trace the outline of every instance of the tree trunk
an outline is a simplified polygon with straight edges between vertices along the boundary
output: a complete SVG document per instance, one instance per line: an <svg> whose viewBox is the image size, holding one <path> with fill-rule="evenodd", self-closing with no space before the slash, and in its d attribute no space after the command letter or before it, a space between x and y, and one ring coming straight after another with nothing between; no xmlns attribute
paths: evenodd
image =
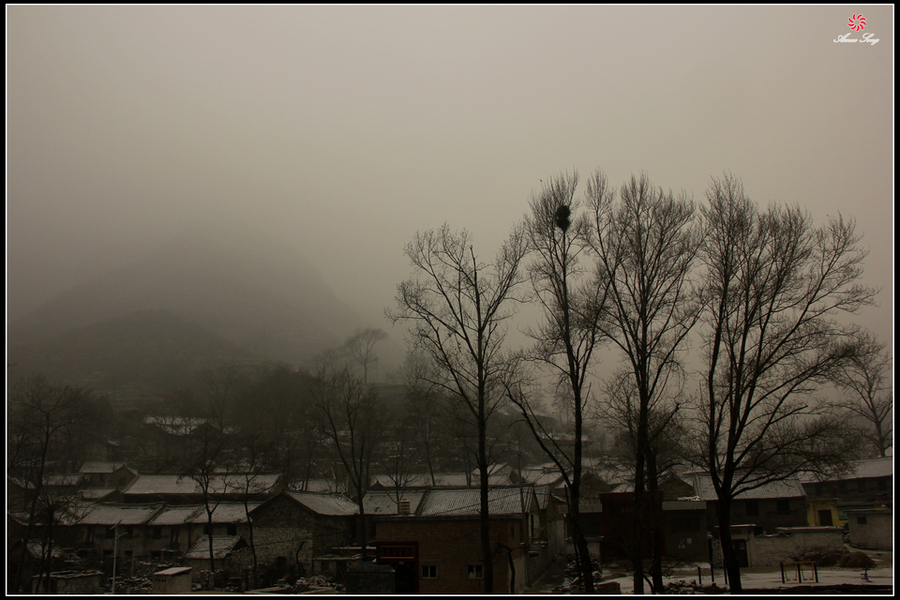
<svg viewBox="0 0 900 600"><path fill-rule="evenodd" d="M652 551L651 572L653 593L661 593L663 588L662 569L663 541L661 506L661 499L659 495L657 463L655 453L652 449L647 452L647 483L649 494L651 521Z"/></svg>
<svg viewBox="0 0 900 600"><path fill-rule="evenodd" d="M719 532L728 583L731 594L738 594L742 592L742 587L740 571L740 567L731 536L730 514L731 508L730 502L723 502L719 500Z"/></svg>
<svg viewBox="0 0 900 600"><path fill-rule="evenodd" d="M488 469L486 447L486 428L484 419L479 419L479 454L478 458L480 478L480 507L481 545L483 560L484 589L487 594L493 593L493 555L490 538L489 489Z"/></svg>

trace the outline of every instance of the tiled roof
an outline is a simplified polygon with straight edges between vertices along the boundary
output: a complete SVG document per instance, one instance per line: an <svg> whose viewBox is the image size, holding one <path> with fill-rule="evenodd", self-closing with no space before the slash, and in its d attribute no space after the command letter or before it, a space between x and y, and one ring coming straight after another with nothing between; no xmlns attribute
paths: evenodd
<svg viewBox="0 0 900 600"><path fill-rule="evenodd" d="M786 480L771 482L757 488L740 493L736 499L743 500L776 499L806 497L805 492L798 478L791 478ZM694 473L692 480L696 496L705 501L714 501L718 499L713 486L711 477L707 474Z"/></svg>
<svg viewBox="0 0 900 600"><path fill-rule="evenodd" d="M147 525L156 526L173 526L180 525L191 522L195 515L203 511L202 505L192 505L188 506L167 506L159 513L152 518Z"/></svg>
<svg viewBox="0 0 900 600"><path fill-rule="evenodd" d="M173 474L161 474L159 475L139 475L123 490L123 494L131 496L138 495L202 495L202 487L198 482L189 476ZM214 476L210 483L211 492L216 494L223 493L238 494L247 488L247 483L243 475L239 474L234 475ZM250 483L250 493L260 493L267 492L273 488L281 478L281 474L263 474L255 477Z"/></svg>
<svg viewBox="0 0 900 600"><path fill-rule="evenodd" d="M476 488L462 488L460 489L431 489L420 504L415 516L426 517L456 517L461 516L472 517L480 515L480 490ZM524 512L528 512L532 496L532 491L530 487L523 488L513 487L494 487L488 491L489 512L493 516L520 515Z"/></svg>
<svg viewBox="0 0 900 600"><path fill-rule="evenodd" d="M326 494L314 492L295 492L285 491L284 494L317 514L325 516L346 516L358 514L358 506L347 498L343 496L332 494Z"/></svg>
<svg viewBox="0 0 900 600"><path fill-rule="evenodd" d="M247 519L246 510L252 510L259 506L262 502L248 502L245 510L244 503L237 503L233 502L227 503L218 503L213 510L212 519L213 523L246 523ZM208 523L208 517L205 506L201 505L200 508L191 519L190 523Z"/></svg>
<svg viewBox="0 0 900 600"><path fill-rule="evenodd" d="M366 515L394 515L398 514L397 496L393 491L372 491L366 494L363 502ZM410 504L410 511L413 515L417 510L419 505L426 492L423 490L404 490L400 499L409 500Z"/></svg>
<svg viewBox="0 0 900 600"><path fill-rule="evenodd" d="M214 559L219 559L223 558L237 546L243 539L239 536L218 536L214 535L212 539L213 543L213 555ZM209 543L208 536L202 535L183 556L184 559L190 559L209 560Z"/></svg>
<svg viewBox="0 0 900 600"><path fill-rule="evenodd" d="M848 479L873 478L889 476L893 475L893 457L882 458L870 459L857 461L852 474L845 477Z"/></svg>
<svg viewBox="0 0 900 600"><path fill-rule="evenodd" d="M79 524L84 525L101 525L112 526L116 524L125 525L143 525L159 512L162 507L158 504L152 505L96 505L92 510L88 510L84 516L80 519Z"/></svg>

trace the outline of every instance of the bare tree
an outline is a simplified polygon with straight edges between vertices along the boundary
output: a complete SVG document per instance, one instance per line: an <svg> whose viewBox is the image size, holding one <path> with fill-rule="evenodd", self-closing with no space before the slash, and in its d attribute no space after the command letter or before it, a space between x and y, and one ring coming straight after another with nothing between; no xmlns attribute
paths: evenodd
<svg viewBox="0 0 900 600"><path fill-rule="evenodd" d="M407 413L410 417L418 438L432 485L436 485L435 473L437 458L437 446L445 429L441 426L445 409L445 398L431 381L435 379L431 372L432 364L424 357L410 353L404 363L402 371L407 398Z"/></svg>
<svg viewBox="0 0 900 600"><path fill-rule="evenodd" d="M707 231L702 253L707 284L705 385L700 407L704 421L703 454L718 500L720 537L732 592L741 592L740 570L730 537L731 503L739 494L803 471L820 471L843 461L844 443L836 421L823 417L809 396L857 355L849 328L836 323L834 316L855 312L872 301L875 290L857 284L866 252L859 250L853 222L839 217L816 229L799 207L773 205L763 212L745 195L741 181L727 174L721 179L714 179L707 193L709 205L702 210Z"/></svg>
<svg viewBox="0 0 900 600"><path fill-rule="evenodd" d="M480 476L481 543L485 591L493 592L493 548L490 540L488 494L488 424L504 401L503 380L507 375L508 363L504 354L505 322L511 313L509 307L516 299L516 288L522 281L520 266L526 247L522 230L516 228L501 248L493 264L484 263L477 258L468 232L453 233L446 224L441 229L419 233L404 249L414 268L414 276L398 285L397 309L385 311L393 323L404 321L411 325L410 344L430 357L438 369L433 384L445 390L468 414L477 433L478 443L477 464Z"/></svg>
<svg viewBox="0 0 900 600"><path fill-rule="evenodd" d="M327 355L321 358L312 385L313 399L322 419L321 432L331 440L339 459L345 470L359 508L359 540L363 559L365 559L367 542L364 505L364 498L369 486L371 471L377 451L384 441L386 418L376 391L350 372L346 365L341 366Z"/></svg>
<svg viewBox="0 0 900 600"><path fill-rule="evenodd" d="M22 570L28 543L34 532L43 505L45 513L49 505L44 487L53 462L64 458L63 453L67 446L67 439L85 424L89 394L85 389L52 383L40 374L23 379L15 390L7 405L8 415L8 473L15 473L30 486L29 515L18 565L9 591L16 593L20 592Z"/></svg>
<svg viewBox="0 0 900 600"><path fill-rule="evenodd" d="M603 317L607 285L597 285L589 270L580 264L580 256L589 250L590 222L584 215L575 216L580 203L575 197L579 177L575 174L553 177L530 203L530 212L525 221L525 231L532 260L528 267L534 297L543 309L544 323L529 333L536 343L528 354L530 359L549 369L564 405L565 416L572 419L575 440L570 450L544 429L522 387L508 389L509 396L518 407L541 448L555 462L567 486L567 509L581 581L586 593L593 593L593 571L586 541L581 525L579 503L581 492L584 425L586 406L590 396L587 380L595 349L603 338L601 321Z"/></svg>
<svg viewBox="0 0 900 600"><path fill-rule="evenodd" d="M879 341L875 335L866 331L860 331L855 334L856 354L846 363L841 366L834 375L833 380L842 394L834 403L836 407L863 421L865 425L857 428L860 436L873 447L880 457L886 457L888 449L892 448L892 438L893 428L892 419L893 395L890 378L892 360L885 344Z"/></svg>
<svg viewBox="0 0 900 600"><path fill-rule="evenodd" d="M377 355L374 350L375 345L388 337L384 331L378 328L361 328L356 330L352 336L348 338L343 347L350 357L361 365L363 369L363 383L368 384L368 372L369 364L373 362L377 362Z"/></svg>
<svg viewBox="0 0 900 600"><path fill-rule="evenodd" d="M587 197L592 213L594 229L591 243L596 255L599 284L608 287L609 324L603 331L623 353L633 375L638 399L635 453L635 511L639 516L644 509L645 463L649 445L649 408L664 390L670 377L680 371L679 361L689 333L699 316L699 305L690 276L701 238L694 222L694 207L689 199L655 188L645 174L630 179L620 190L618 203L603 173L598 170L588 182ZM643 527L642 518L635 520L634 540L636 557L642 554ZM644 593L642 560L636 560L634 577L635 593ZM661 586L661 573L655 573L654 580Z"/></svg>
<svg viewBox="0 0 900 600"><path fill-rule="evenodd" d="M654 591L661 589L662 581L663 532L662 497L659 482L676 466L682 463L688 452L683 442L687 435L681 424L681 407L685 403L682 396L681 377L677 381L671 382L667 389L653 398L648 408L647 421L648 428L645 461L648 506L646 511L651 537L651 570L654 579L651 585ZM606 422L614 427L617 433L617 449L623 462L634 468L632 463L636 454L637 426L639 419L639 401L633 375L626 369L615 374L605 381L603 395L605 401L599 405L598 411ZM633 556L633 547L624 549L627 555ZM633 560L639 560L641 556L633 557Z"/></svg>

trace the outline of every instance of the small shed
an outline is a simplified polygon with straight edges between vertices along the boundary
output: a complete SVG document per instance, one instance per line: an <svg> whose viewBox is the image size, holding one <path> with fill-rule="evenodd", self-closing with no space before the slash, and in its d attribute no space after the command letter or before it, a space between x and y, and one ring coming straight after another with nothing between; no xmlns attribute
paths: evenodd
<svg viewBox="0 0 900 600"><path fill-rule="evenodd" d="M851 546L867 549L887 551L892 551L893 534L894 530L892 514L892 509L884 506L878 508L866 509L846 509L845 512L848 518L848 527Z"/></svg>
<svg viewBox="0 0 900 600"><path fill-rule="evenodd" d="M49 576L49 585L45 588L49 594L95 594L100 593L100 585L104 575L102 572L94 570L92 571L67 571L51 572ZM36 588L39 580L42 580L40 575L33 576L33 587ZM34 593L41 593L36 589L34 589Z"/></svg>
<svg viewBox="0 0 900 600"><path fill-rule="evenodd" d="M151 578L152 588L152 594L186 594L192 591L191 567L174 567L154 573Z"/></svg>

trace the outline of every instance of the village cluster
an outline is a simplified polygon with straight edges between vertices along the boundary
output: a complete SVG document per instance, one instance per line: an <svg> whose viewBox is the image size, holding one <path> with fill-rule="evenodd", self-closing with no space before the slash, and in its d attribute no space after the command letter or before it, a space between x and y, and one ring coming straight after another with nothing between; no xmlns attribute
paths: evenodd
<svg viewBox="0 0 900 600"><path fill-rule="evenodd" d="M207 495L195 479L176 474L141 474L124 463L85 462L77 473L48 476L45 489L77 498L53 528L52 556L46 561L47 540L28 540L23 570L32 581L58 593L89 593L109 590L117 577L116 592L187 591L206 588L244 590L288 585L313 577L342 586L384 586L398 593L480 593L482 568L478 561L479 507L477 477L463 473L415 476L398 489L387 476L375 476L364 499L366 554L358 544L359 506L339 491L340 480L308 480L300 490L286 484L281 474L225 474L210 481ZM744 567L772 566L784 561L819 560L842 554L844 541L861 548L892 550L892 457L856 461L851 471L835 480L793 479L766 485L736 499L732 535ZM565 518L566 488L554 466L520 467L495 464L490 481L491 530L501 551L494 558L496 592L522 592L534 584L556 560L573 552ZM666 478L658 501L663 515L665 554L675 561L715 565L721 551L717 547L717 500L708 475L688 472ZM630 542L633 493L621 472L598 464L588 467L582 491L582 522L594 559L624 563ZM11 561L19 556L27 518L29 486L8 476L8 556ZM352 577L364 562L372 572L359 583ZM139 577L153 580L152 587L128 589ZM379 566L389 579L379 584Z"/></svg>

